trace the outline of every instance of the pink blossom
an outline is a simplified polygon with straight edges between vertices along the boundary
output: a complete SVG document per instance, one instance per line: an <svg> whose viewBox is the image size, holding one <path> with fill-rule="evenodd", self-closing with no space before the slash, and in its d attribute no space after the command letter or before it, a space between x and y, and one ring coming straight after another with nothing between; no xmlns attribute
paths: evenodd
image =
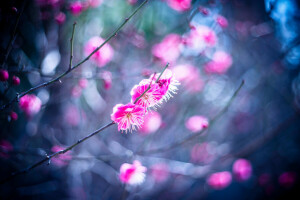
<svg viewBox="0 0 300 200"><path fill-rule="evenodd" d="M110 71L104 71L101 75L101 76L103 79L104 89L109 90L111 88L112 82L112 75Z"/></svg>
<svg viewBox="0 0 300 200"><path fill-rule="evenodd" d="M180 49L179 49L181 42L181 36L176 34L169 34L159 43L154 45L152 48L152 53L155 58L159 59L162 63L166 63L168 62L172 63L176 61L180 54Z"/></svg>
<svg viewBox="0 0 300 200"><path fill-rule="evenodd" d="M216 21L222 28L226 28L228 26L228 22L226 18L223 16L219 15L218 17L217 15Z"/></svg>
<svg viewBox="0 0 300 200"><path fill-rule="evenodd" d="M71 91L71 95L76 98L80 97L82 93L82 88L79 86L77 85L73 87Z"/></svg>
<svg viewBox="0 0 300 200"><path fill-rule="evenodd" d="M207 180L208 185L212 187L213 189L217 189L218 190L223 189L230 185L232 180L232 176L230 172L226 171L222 172L220 172L214 173L209 176Z"/></svg>
<svg viewBox="0 0 300 200"><path fill-rule="evenodd" d="M59 154L58 156L52 158L51 161L54 164L59 167L60 167L64 166L68 164L68 161L72 159L72 154L71 156L70 151L67 152L63 154ZM64 150L64 148L57 145L56 145L51 148L51 150L54 154L55 153L59 151Z"/></svg>
<svg viewBox="0 0 300 200"><path fill-rule="evenodd" d="M160 114L158 112L152 111L145 116L143 125L141 126L140 131L143 135L147 135L155 132L159 129L162 123L162 119Z"/></svg>
<svg viewBox="0 0 300 200"><path fill-rule="evenodd" d="M77 16L83 11L84 7L81 1L73 1L75 2L71 2L69 7L70 11L73 15Z"/></svg>
<svg viewBox="0 0 300 200"><path fill-rule="evenodd" d="M89 6L95 8L99 6L103 3L103 0L88 0L88 2Z"/></svg>
<svg viewBox="0 0 300 200"><path fill-rule="evenodd" d="M167 4L173 9L180 12L185 11L189 9L190 9L191 5L191 0L167 0Z"/></svg>
<svg viewBox="0 0 300 200"><path fill-rule="evenodd" d="M212 61L208 62L205 66L205 71L208 73L213 73L222 74L226 72L230 67L232 64L232 59L230 55L223 51L218 51L214 53Z"/></svg>
<svg viewBox="0 0 300 200"><path fill-rule="evenodd" d="M105 44L105 45L91 56L92 61L99 67L103 67L104 66L111 61L111 60L113 56L114 52L113 48L108 44ZM100 37L94 36L96 37L93 37L85 44L84 51L86 55L88 55L90 54L105 41Z"/></svg>
<svg viewBox="0 0 300 200"><path fill-rule="evenodd" d="M137 2L137 0L127 0L128 3L132 5L136 4Z"/></svg>
<svg viewBox="0 0 300 200"><path fill-rule="evenodd" d="M163 182L167 180L169 176L169 168L167 164L163 163L158 163L151 166L151 175L156 182Z"/></svg>
<svg viewBox="0 0 300 200"><path fill-rule="evenodd" d="M252 173L252 168L251 164L248 160L244 159L239 159L235 161L233 165L233 173L236 179L240 181L245 181L249 179L251 177Z"/></svg>
<svg viewBox="0 0 300 200"><path fill-rule="evenodd" d="M142 164L138 161L137 160L133 161L133 164L125 163L121 165L120 169L120 173L119 177L121 182L124 183L132 185L138 185L144 182L145 178L145 173L147 170L147 168L141 165Z"/></svg>
<svg viewBox="0 0 300 200"><path fill-rule="evenodd" d="M4 82L8 80L9 76L9 74L7 70L0 69L0 81Z"/></svg>
<svg viewBox="0 0 300 200"><path fill-rule="evenodd" d="M283 173L282 173L279 177L278 181L281 186L285 187L289 188L287 187L291 187L295 184L296 178L296 173L294 172L285 172Z"/></svg>
<svg viewBox="0 0 300 200"><path fill-rule="evenodd" d="M196 163L209 163L214 159L214 155L208 152L208 149L211 148L212 148L210 144L205 142L200 144L195 144L191 150L190 157L191 155L191 160Z"/></svg>
<svg viewBox="0 0 300 200"><path fill-rule="evenodd" d="M207 8L203 7L200 6L199 8L199 12L200 12L204 15L209 15L209 10Z"/></svg>
<svg viewBox="0 0 300 200"><path fill-rule="evenodd" d="M202 90L204 86L204 82L200 76L200 74L199 69L192 65L186 64L182 65L178 65L173 68L174 75L178 81L182 82L183 85L189 92L194 93L202 91Z"/></svg>
<svg viewBox="0 0 300 200"><path fill-rule="evenodd" d="M13 76L12 81L13 85L17 85L16 86L20 84L20 78L17 76Z"/></svg>
<svg viewBox="0 0 300 200"><path fill-rule="evenodd" d="M9 152L13 150L13 146L12 145L9 141L5 140L1 140L0 143L0 157L5 158L9 158Z"/></svg>
<svg viewBox="0 0 300 200"><path fill-rule="evenodd" d="M28 94L20 98L19 105L21 110L23 110L26 114L27 116L31 116L36 114L40 111L42 103L40 99L36 96L32 94Z"/></svg>
<svg viewBox="0 0 300 200"><path fill-rule="evenodd" d="M86 78L82 78L80 79L79 79L78 83L79 87L83 89L87 87L88 85L88 80Z"/></svg>
<svg viewBox="0 0 300 200"><path fill-rule="evenodd" d="M62 12L61 12L55 16L55 18L56 22L60 25L64 23L66 19L66 15Z"/></svg>
<svg viewBox="0 0 300 200"><path fill-rule="evenodd" d="M156 83L150 83L149 80L144 79L138 84L140 85L135 85L132 89L130 93L132 97L131 100L132 104L133 103L138 99L139 100L135 103L138 105L142 106L146 110L152 107L155 107L159 105L160 104L164 94L162 92L158 84ZM143 93L148 89L148 88L150 84L150 89L144 94ZM143 96L140 99L139 97L143 94Z"/></svg>
<svg viewBox="0 0 300 200"><path fill-rule="evenodd" d="M186 128L190 130L192 132L198 132L208 127L209 123L207 118L203 116L196 115L191 117L186 121L185 125L186 127Z"/></svg>
<svg viewBox="0 0 300 200"><path fill-rule="evenodd" d="M12 121L16 121L18 118L18 114L17 113L12 111L10 114L10 117Z"/></svg>
<svg viewBox="0 0 300 200"><path fill-rule="evenodd" d="M80 112L77 107L73 105L68 105L66 109L64 113L65 113L64 118L64 119L67 123L68 124L72 126L76 126L80 123L81 119Z"/></svg>
<svg viewBox="0 0 300 200"><path fill-rule="evenodd" d="M113 109L113 113L111 114L111 118L114 122L118 124L118 131L122 130L123 131L127 132L128 129L131 133L131 131L134 130L136 125L139 129L140 128L144 121L143 119L145 114L145 110L144 107L130 103L126 104L128 105L119 104L115 105Z"/></svg>

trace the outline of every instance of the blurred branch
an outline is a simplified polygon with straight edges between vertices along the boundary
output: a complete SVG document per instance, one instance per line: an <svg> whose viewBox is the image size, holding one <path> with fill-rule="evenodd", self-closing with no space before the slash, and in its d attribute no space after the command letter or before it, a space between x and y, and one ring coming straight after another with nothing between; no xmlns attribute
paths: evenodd
<svg viewBox="0 0 300 200"><path fill-rule="evenodd" d="M74 22L73 26L72 35L70 41L70 55L69 70L73 69L72 68L72 64L73 54L73 42L75 30L76 24L76 22Z"/></svg>
<svg viewBox="0 0 300 200"><path fill-rule="evenodd" d="M199 136L203 134L207 129L203 129L203 130L199 132L192 135L186 137L180 141L174 143L168 146L163 147L146 151L139 151L135 153L142 155L153 154L155 154L156 153L168 151L175 148L180 146L184 144L189 141L190 141ZM208 127L212 127L215 122L227 111L230 106L237 95L244 84L244 79L242 82L231 98L228 102L226 106L211 120L210 121L210 126Z"/></svg>
<svg viewBox="0 0 300 200"><path fill-rule="evenodd" d="M84 63L89 60L92 55L94 54L100 49L114 37L115 37L128 21L145 5L149 0L145 0L129 17L125 19L123 23L109 36L106 40L84 59L74 66L70 68L66 71L57 77L49 81L45 82L30 89L26 91L21 93L22 94L17 94L15 98L13 99L8 103L4 105L0 108L0 111L2 111L7 108L12 104L19 101L19 99L27 94L32 92L38 89L46 87L58 81L64 77L75 69L80 66Z"/></svg>

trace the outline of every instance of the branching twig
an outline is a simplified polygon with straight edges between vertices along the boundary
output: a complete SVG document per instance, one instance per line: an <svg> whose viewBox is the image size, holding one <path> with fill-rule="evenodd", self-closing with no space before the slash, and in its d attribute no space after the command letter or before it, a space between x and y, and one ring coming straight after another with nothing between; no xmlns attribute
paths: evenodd
<svg viewBox="0 0 300 200"><path fill-rule="evenodd" d="M18 102L19 98L23 97L23 96L36 90L47 86L52 84L58 81L64 77L72 71L90 59L90 57L100 49L114 37L115 37L128 21L145 5L149 0L145 0L129 17L125 19L123 23L109 36L106 40L84 59L74 66L70 68L66 71L57 77L49 81L45 82L30 89L24 92L23 92L19 95L18 95L8 103L4 105L0 108L0 111L2 111L7 108L12 104L15 102Z"/></svg>

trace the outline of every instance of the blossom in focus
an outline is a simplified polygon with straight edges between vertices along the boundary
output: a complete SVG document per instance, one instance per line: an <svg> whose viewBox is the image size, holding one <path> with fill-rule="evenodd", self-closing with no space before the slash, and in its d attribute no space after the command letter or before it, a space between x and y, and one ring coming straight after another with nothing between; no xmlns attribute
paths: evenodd
<svg viewBox="0 0 300 200"><path fill-rule="evenodd" d="M9 141L5 140L1 140L0 143L0 157L5 158L9 158L9 152L13 150L13 146L12 145Z"/></svg>
<svg viewBox="0 0 300 200"><path fill-rule="evenodd" d="M114 51L112 47L108 44L105 44L105 45L91 56L92 61L99 67L103 67L104 66L111 61L112 57L113 57ZM101 45L104 41L101 37L96 36L94 37L93 37L85 44L84 51L86 55L86 56L92 53L95 49Z"/></svg>
<svg viewBox="0 0 300 200"><path fill-rule="evenodd" d="M216 51L213 56L212 61L208 62L205 66L205 71L208 73L213 73L222 74L226 72L232 64L232 59L230 55L223 51Z"/></svg>
<svg viewBox="0 0 300 200"><path fill-rule="evenodd" d="M71 13L76 16L80 14L83 10L84 6L83 6L82 2L78 1L73 1L75 2L71 2L69 8Z"/></svg>
<svg viewBox="0 0 300 200"><path fill-rule="evenodd" d="M218 17L217 15L216 21L222 28L226 28L228 26L228 22L226 18L220 15Z"/></svg>
<svg viewBox="0 0 300 200"><path fill-rule="evenodd" d="M222 171L224 172L219 172L211 174L207 179L207 184L213 188L218 190L223 189L230 185L232 180L232 176L230 172L226 171Z"/></svg>
<svg viewBox="0 0 300 200"><path fill-rule="evenodd" d="M143 119L145 114L145 110L144 107L130 103L126 104L127 105L119 104L115 105L113 109L113 113L111 114L111 118L114 122L118 124L118 131L126 131L124 132L135 130L135 126L136 127L140 128L144 121Z"/></svg>
<svg viewBox="0 0 300 200"><path fill-rule="evenodd" d="M64 166L68 164L68 161L72 159L72 156L69 151L63 154L59 154L58 156L51 158L51 162L55 165L59 167L60 167ZM54 154L55 153L59 151L64 150L64 148L60 146L56 145L51 148L51 150Z"/></svg>
<svg viewBox="0 0 300 200"><path fill-rule="evenodd" d="M191 0L167 0L167 4L173 9L180 12L185 11L189 9L190 9L191 5Z"/></svg>
<svg viewBox="0 0 300 200"><path fill-rule="evenodd" d="M40 111L42 103L40 99L36 96L32 94L28 94L20 98L19 105L20 109L24 111L25 112L27 116L31 116L38 113Z"/></svg>
<svg viewBox="0 0 300 200"><path fill-rule="evenodd" d="M120 172L119 177L121 182L124 183L132 185L138 185L144 182L145 178L145 173L147 170L147 168L141 165L142 164L138 161L137 160L133 161L133 164L126 163L122 164L120 168Z"/></svg>
<svg viewBox="0 0 300 200"><path fill-rule="evenodd" d="M168 179L169 175L169 168L167 164L163 163L158 163L151 166L151 175L156 182L163 182Z"/></svg>
<svg viewBox="0 0 300 200"><path fill-rule="evenodd" d="M239 159L235 161L233 165L233 173L236 179L240 181L245 181L249 179L251 177L252 173L252 168L251 164L248 160L244 159Z"/></svg>
<svg viewBox="0 0 300 200"><path fill-rule="evenodd" d="M162 123L162 119L160 114L157 112L153 111L151 112L150 112L145 116L143 125L141 126L140 130L139 130L141 134L146 135L156 132L160 127Z"/></svg>
<svg viewBox="0 0 300 200"><path fill-rule="evenodd" d="M182 65L178 65L173 68L174 75L178 81L180 81L186 89L192 93L201 92L204 86L204 82L200 76L200 73L198 68L192 65L188 64L184 64Z"/></svg>
<svg viewBox="0 0 300 200"><path fill-rule="evenodd" d="M154 45L152 48L152 52L153 56L164 63L170 62L171 63L175 62L179 56L180 54L180 47L179 49L181 42L181 36L176 34L169 34L159 43Z"/></svg>
<svg viewBox="0 0 300 200"><path fill-rule="evenodd" d="M186 128L192 132L198 132L208 127L209 123L207 118L203 116L196 115L191 117L186 121L187 122L185 124Z"/></svg>
<svg viewBox="0 0 300 200"><path fill-rule="evenodd" d="M294 172L285 172L283 173L279 176L279 177L278 181L281 186L285 187L289 188L287 187L291 187L295 184L296 180L296 173Z"/></svg>

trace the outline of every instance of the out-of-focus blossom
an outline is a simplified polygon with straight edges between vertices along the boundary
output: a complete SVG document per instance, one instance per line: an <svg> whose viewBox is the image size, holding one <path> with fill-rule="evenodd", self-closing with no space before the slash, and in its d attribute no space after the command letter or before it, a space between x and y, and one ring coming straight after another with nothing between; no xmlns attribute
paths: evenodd
<svg viewBox="0 0 300 200"><path fill-rule="evenodd" d="M168 62L172 63L176 61L180 54L180 48L181 40L181 36L176 34L169 34L159 43L154 45L152 49L152 53L154 57L161 61L164 64Z"/></svg>
<svg viewBox="0 0 300 200"><path fill-rule="evenodd" d="M169 168L167 164L163 163L158 163L151 166L151 175L156 182L163 182L167 180L169 176Z"/></svg>
<svg viewBox="0 0 300 200"><path fill-rule="evenodd" d="M79 87L81 87L83 89L87 87L88 85L88 80L85 78L81 78L78 82Z"/></svg>
<svg viewBox="0 0 300 200"><path fill-rule="evenodd" d="M285 172L281 174L278 179L279 184L284 187L291 187L295 184L296 178L296 173L294 172Z"/></svg>
<svg viewBox="0 0 300 200"><path fill-rule="evenodd" d="M128 3L132 5L136 4L137 2L137 0L127 0Z"/></svg>
<svg viewBox="0 0 300 200"><path fill-rule="evenodd" d="M126 163L122 164L120 168L120 172L119 177L121 182L132 185L138 185L144 182L145 178L145 173L147 170L147 168L141 165L142 164L138 161L136 160L132 162L134 163L132 164Z"/></svg>
<svg viewBox="0 0 300 200"><path fill-rule="evenodd" d="M99 67L103 67L104 66L111 61L112 57L113 57L114 51L112 47L108 44L105 44L105 45L91 56L92 61ZM105 41L100 37L95 36L88 40L89 41L85 44L84 51L86 55L88 55L92 53L98 47Z"/></svg>
<svg viewBox="0 0 300 200"><path fill-rule="evenodd" d="M207 181L208 185L212 187L213 189L217 189L218 190L223 189L230 185L232 180L232 176L230 172L226 171L222 171L224 172L219 172L211 174L208 178Z"/></svg>
<svg viewBox="0 0 300 200"><path fill-rule="evenodd" d="M80 116L80 112L77 107L73 105L68 105L64 113L64 119L66 122L68 124L72 126L77 126L80 122L81 118Z"/></svg>
<svg viewBox="0 0 300 200"><path fill-rule="evenodd" d="M200 144L195 144L191 150L190 157L191 155L191 161L197 163L205 163L205 164L209 163L214 159L214 155L209 152L208 151L209 148L212 148L210 144L205 142L204 142Z"/></svg>
<svg viewBox="0 0 300 200"><path fill-rule="evenodd" d="M249 179L251 177L252 173L252 166L250 162L248 160L244 159L239 159L235 161L233 165L233 173L235 178L239 181L245 181Z"/></svg>
<svg viewBox="0 0 300 200"><path fill-rule="evenodd" d="M196 115L191 117L186 121L187 122L185 124L186 128L192 132L198 132L208 127L209 123L207 118L203 116Z"/></svg>
<svg viewBox="0 0 300 200"><path fill-rule="evenodd" d="M1 69L0 72L0 81L4 82L8 80L9 76L9 74L7 70L5 70Z"/></svg>
<svg viewBox="0 0 300 200"><path fill-rule="evenodd" d="M28 94L20 98L19 105L20 109L24 111L25 112L27 116L32 116L36 114L40 111L42 103L40 99L36 96L32 94Z"/></svg>
<svg viewBox="0 0 300 200"><path fill-rule="evenodd" d="M223 51L216 51L213 56L212 61L208 62L205 66L205 71L208 73L213 73L222 74L224 73L231 67L232 63L232 59L230 55Z"/></svg>
<svg viewBox="0 0 300 200"><path fill-rule="evenodd" d="M180 12L185 11L189 9L190 9L191 5L191 0L167 0L167 4L173 9Z"/></svg>
<svg viewBox="0 0 300 200"><path fill-rule="evenodd" d="M18 114L17 113L12 111L10 114L10 117L12 121L16 121L18 118Z"/></svg>
<svg viewBox="0 0 300 200"><path fill-rule="evenodd" d="M217 15L216 21L222 28L226 28L228 26L228 22L226 18L223 16L219 15L218 17Z"/></svg>
<svg viewBox="0 0 300 200"><path fill-rule="evenodd" d="M55 7L59 6L62 2L62 0L35 0L37 4L37 5L42 6L50 6Z"/></svg>
<svg viewBox="0 0 300 200"><path fill-rule="evenodd" d="M136 127L140 128L144 121L143 119L145 114L145 110L142 106L129 103L130 104L122 105L124 104L119 104L115 105L113 109L113 113L111 114L111 118L114 122L118 124L118 131L126 131L124 132L135 130L135 126Z"/></svg>
<svg viewBox="0 0 300 200"><path fill-rule="evenodd" d="M184 36L184 37L183 41L186 47L190 49L199 53L200 53L208 47L214 47L216 44L218 39L215 33L210 27L201 25L196 25L198 26L192 26L192 28L188 34Z"/></svg>
<svg viewBox="0 0 300 200"><path fill-rule="evenodd" d="M80 1L73 1L75 2L71 2L69 8L71 13L76 16L80 15L83 10L84 10L84 6L82 2Z"/></svg>
<svg viewBox="0 0 300 200"><path fill-rule="evenodd" d="M178 65L173 68L174 75L177 80L181 82L186 89L192 93L201 92L204 86L204 82L200 76L200 74L199 69L192 65L186 64L182 65Z"/></svg>
<svg viewBox="0 0 300 200"><path fill-rule="evenodd" d="M13 76L12 81L13 85L17 85L16 86L20 84L20 78L17 76Z"/></svg>
<svg viewBox="0 0 300 200"><path fill-rule="evenodd" d="M160 127L162 123L162 119L160 114L158 112L152 111L147 114L144 119L144 122L139 131L144 135L147 135L156 132Z"/></svg>
<svg viewBox="0 0 300 200"><path fill-rule="evenodd" d="M58 13L55 17L55 21L60 25L64 23L66 19L66 15L62 12Z"/></svg>
<svg viewBox="0 0 300 200"><path fill-rule="evenodd" d="M101 75L101 76L103 80L104 89L109 90L111 88L112 82L112 75L110 71L104 71Z"/></svg>
<svg viewBox="0 0 300 200"><path fill-rule="evenodd" d="M261 186L265 186L269 183L270 183L271 178L270 174L266 173L262 174L258 177L258 182Z"/></svg>
<svg viewBox="0 0 300 200"><path fill-rule="evenodd" d="M99 6L103 3L103 0L88 0L88 5L91 7L95 8Z"/></svg>
<svg viewBox="0 0 300 200"><path fill-rule="evenodd" d="M209 15L209 10L207 8L200 6L199 8L199 12L200 12L204 15Z"/></svg>
<svg viewBox="0 0 300 200"><path fill-rule="evenodd" d="M68 152L67 152L63 154L59 154L58 156L51 158L51 162L55 165L59 167L61 167L67 165L70 159L71 160L72 158L72 156L69 150ZM51 148L51 150L54 154L55 153L59 151L64 150L64 148L60 146L56 145Z"/></svg>
<svg viewBox="0 0 300 200"><path fill-rule="evenodd" d="M0 157L5 158L9 158L9 152L13 150L13 146L12 145L9 141L5 140L1 140L0 143Z"/></svg>
<svg viewBox="0 0 300 200"><path fill-rule="evenodd" d="M76 98L80 97L82 93L82 88L79 86L77 85L73 87L71 91L71 95Z"/></svg>

